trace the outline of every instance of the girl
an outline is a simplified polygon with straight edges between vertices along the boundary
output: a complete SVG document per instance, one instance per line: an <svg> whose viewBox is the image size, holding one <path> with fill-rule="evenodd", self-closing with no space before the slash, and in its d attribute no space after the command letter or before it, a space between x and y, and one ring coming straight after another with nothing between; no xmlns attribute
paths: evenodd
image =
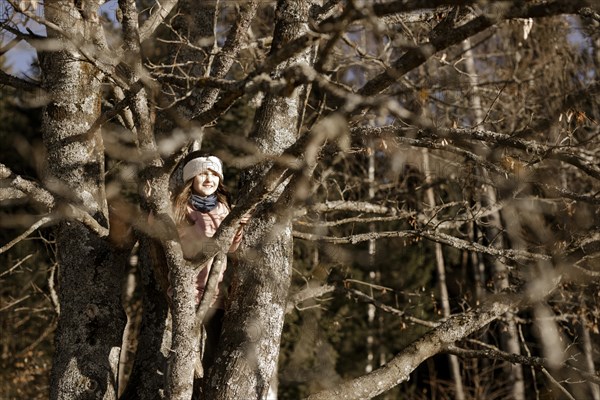
<svg viewBox="0 0 600 400"><path fill-rule="evenodd" d="M173 199L174 212L184 256L188 260L193 259L207 242L207 239L213 236L223 220L230 212L228 194L223 184L223 168L221 160L215 156L203 155L197 151L193 151L184 159L183 176L184 185L181 190ZM224 311L224 300L218 289L203 322L206 334L205 349L202 360L202 364L205 371L213 363L216 349L221 330ZM196 277L196 305L201 301L214 258L209 260ZM236 251L242 238L243 225L248 221L245 217L233 240L228 252ZM224 265L219 280L219 284L222 280L226 265Z"/></svg>

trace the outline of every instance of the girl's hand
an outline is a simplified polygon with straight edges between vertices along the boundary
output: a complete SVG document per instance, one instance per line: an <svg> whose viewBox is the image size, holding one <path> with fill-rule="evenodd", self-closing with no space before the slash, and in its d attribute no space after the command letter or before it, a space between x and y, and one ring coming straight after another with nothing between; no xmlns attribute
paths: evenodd
<svg viewBox="0 0 600 400"><path fill-rule="evenodd" d="M251 214L247 213L240 219L240 225L246 225L250 219L251 218Z"/></svg>

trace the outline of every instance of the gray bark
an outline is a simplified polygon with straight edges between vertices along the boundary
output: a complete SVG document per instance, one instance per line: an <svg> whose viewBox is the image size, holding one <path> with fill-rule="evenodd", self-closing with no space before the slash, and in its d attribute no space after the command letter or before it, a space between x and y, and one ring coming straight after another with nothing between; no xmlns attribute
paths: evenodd
<svg viewBox="0 0 600 400"><path fill-rule="evenodd" d="M292 237L291 223L288 215L278 214L274 202L266 201L256 211L247 227L240 251L239 265L235 268L231 302L227 310L215 368L211 370L205 383L206 399L264 399L267 395L272 375L276 370L280 339L291 275ZM296 140L298 118L301 112L300 90L296 89L289 97L266 96L255 117L255 129L252 136L261 151L267 154L279 155ZM304 1L279 1L277 9L278 21L275 28L272 53L290 41L306 32L310 2ZM248 188L257 184L266 170L260 167L245 174L242 184ZM307 51L288 61L282 68L299 62L310 63Z"/></svg>
<svg viewBox="0 0 600 400"><path fill-rule="evenodd" d="M243 39L249 28L258 6L258 2L254 0L244 3L238 16L230 31L226 41L223 47L215 57L211 64L210 76L216 78L222 78L226 76L234 62L237 55L242 47ZM220 91L216 88L206 88L202 93L199 105L195 111L196 114L204 112L210 109L215 103Z"/></svg>
<svg viewBox="0 0 600 400"><path fill-rule="evenodd" d="M58 294L60 309L51 379L50 399L115 399L117 391L117 372L122 334L125 324L125 315L120 303L121 285L127 259L127 249L119 249L80 222L66 219L55 229L59 267L59 285ZM48 29L48 37L57 40L63 47L58 51L46 54L42 58L43 85L49 96L50 100L43 113L43 137L48 159L46 185L71 203L86 211L102 226L107 227L108 217L103 184L104 166L102 137L97 129L91 129L100 112L100 84L102 76L97 69L83 59L82 51L73 40L78 37L88 37L98 47L104 46L98 39L101 28L95 10L99 4L90 1L77 11L69 1L57 1L45 10L47 20L55 23L56 29Z"/></svg>
<svg viewBox="0 0 600 400"><path fill-rule="evenodd" d="M141 84L142 68L135 0L121 0L124 46L114 54L127 53L128 57L116 71L113 67L120 59L105 61L98 50L107 50L96 11L103 0L75 1L54 0L44 15L51 23L48 36L64 46L60 50L41 54L42 81L50 100L44 112L44 143L47 151L48 173L44 183L52 197L52 205L45 204L51 213L39 222L61 220L56 228L59 268L58 298L61 306L52 374L51 399L116 398L118 363L125 316L119 299L129 248L116 246L106 234L109 222L104 185L104 149L98 126L120 110L131 113L129 128L137 135L138 155L148 165L139 176L155 192L143 200L167 233L163 237L165 262L172 267L175 312L171 369L165 370L165 334L167 310L166 302L153 280L150 261L143 261L144 315L135 368L123 398L161 399L161 375L166 375L170 396L188 398L194 357L188 357L196 348L193 296L189 282L196 273L185 267L170 214L168 187L169 167L159 158L154 140L155 130L150 94ZM293 203L292 183L273 194L267 186L260 184L266 169L256 168L243 177L244 188L262 189L261 204L247 230L235 279L232 300L225 326L220 359L206 383L208 398L264 398L276 365L291 268L291 224L281 205ZM374 396L401 381L426 358L509 310L514 303L500 301L500 308L486 308L455 317L408 348L385 367L346 386L315 396L321 398ZM203 61L185 72L192 78L210 72L213 77L224 77L240 45L241 33L250 23L256 2L248 2L219 57L211 53L215 2L202 3L186 0L182 8L185 20L180 32L208 53L186 48L170 61ZM421 131L417 137L403 136L397 141L436 149L434 140L444 136L469 141L484 141L567 163L597 179L600 175L594 152L543 144L517 136L480 130L442 129ZM303 113L301 89L293 91L289 97L267 95L256 117L256 127L253 137L262 153L277 156L295 140ZM309 52L303 49L319 37L306 29L309 1L279 1L273 52L257 71L268 73L289 54L296 58L281 64L276 72L296 62L310 63ZM366 85L360 92L369 96L380 92L436 52L494 24L496 20L485 14L446 32L435 28L431 39L408 51L390 68ZM422 237L456 247L513 260L548 260L551 255L491 246L486 247L436 231L374 232L335 240L343 244L385 237ZM548 15L577 9L588 2L576 1L517 5L499 18ZM226 107L214 107L218 90L197 91L180 104L182 115L210 112L217 117ZM123 91L120 104L99 119L102 75L99 68ZM451 145L444 148L467 156L498 174L505 171L479 155ZM593 194L578 194L561 188L560 195L596 204L600 200ZM322 207L377 208L369 204L329 202ZM0 81L27 89L26 84L0 72ZM224 97L239 98L245 89L236 89ZM598 91L597 83L582 93L591 95ZM170 10L176 2L168 0L162 3ZM142 242L142 254L147 255L147 243ZM586 254L586 249L574 245L570 247ZM209 43L198 42L198 38L211 38ZM394 211L377 206L384 213ZM497 231L487 236L495 239Z"/></svg>

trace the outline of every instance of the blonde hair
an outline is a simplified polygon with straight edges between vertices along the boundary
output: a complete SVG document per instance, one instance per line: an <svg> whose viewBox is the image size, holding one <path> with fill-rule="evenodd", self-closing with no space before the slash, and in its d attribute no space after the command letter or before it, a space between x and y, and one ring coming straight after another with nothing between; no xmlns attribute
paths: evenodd
<svg viewBox="0 0 600 400"><path fill-rule="evenodd" d="M172 198L172 203L175 222L179 225L186 223L190 224L192 222L188 219L187 210L187 206L190 198L193 193L193 183L195 176L183 184ZM229 194L220 178L216 193L218 201L226 206L229 211L230 209Z"/></svg>

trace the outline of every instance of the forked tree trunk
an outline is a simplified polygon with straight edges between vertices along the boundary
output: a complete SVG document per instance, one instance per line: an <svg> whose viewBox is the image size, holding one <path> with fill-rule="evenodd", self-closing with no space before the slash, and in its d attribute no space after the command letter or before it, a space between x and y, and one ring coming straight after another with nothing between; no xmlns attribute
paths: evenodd
<svg viewBox="0 0 600 400"><path fill-rule="evenodd" d="M240 248L240 262L234 268L234 278L230 304L227 310L215 365L209 373L205 385L205 398L217 400L223 399L262 399L266 397L272 376L276 369L287 296L291 280L292 236L291 222L287 216L274 213L274 203L268 201L258 209L245 230L244 239ZM266 96L255 118L255 129L252 136L261 151L267 154L278 155L296 140L298 119L303 105L300 100L300 89L296 89L289 97ZM306 32L310 2L306 0L297 1L287 0L278 2L277 9L278 20L276 24L272 52L291 40ZM243 187L250 188L258 182L264 170L256 167L242 178ZM310 63L308 52L304 52L279 68L298 63Z"/></svg>
<svg viewBox="0 0 600 400"><path fill-rule="evenodd" d="M55 230L59 265L59 284L58 293L60 308L51 378L50 399L115 399L117 391L116 382L122 334L125 324L125 315L120 302L121 286L127 260L127 250L119 250L86 225L73 220L65 220ZM104 160L102 139L99 130L87 132L100 113L100 85L102 77L98 70L85 60L80 50L61 33L48 28L48 37L57 41L62 46L61 50L41 55L43 85L50 98L43 114L43 136L48 162L46 185L73 204L86 211L101 225L106 227L108 220L107 206L104 191ZM60 28L69 38L88 37L99 37L93 33L102 28L94 11L99 4L88 4L84 9L76 10L70 1L55 1L45 11L46 18Z"/></svg>

